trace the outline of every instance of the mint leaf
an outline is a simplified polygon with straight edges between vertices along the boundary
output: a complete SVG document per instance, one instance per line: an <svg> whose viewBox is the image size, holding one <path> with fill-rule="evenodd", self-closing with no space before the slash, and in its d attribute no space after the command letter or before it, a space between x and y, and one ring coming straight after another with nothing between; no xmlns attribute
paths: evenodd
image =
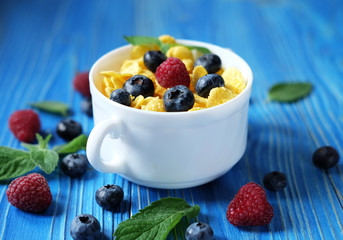
<svg viewBox="0 0 343 240"><path fill-rule="evenodd" d="M65 144L54 146L53 150L57 152L59 154L65 154L77 152L77 151L86 149L87 139L88 139L86 135L82 134L80 135L69 142Z"/></svg>
<svg viewBox="0 0 343 240"><path fill-rule="evenodd" d="M154 202L149 206L141 210L136 214L129 219L119 224L114 234L117 240L140 240L161 240L166 238L171 230L180 221L183 216L187 216L189 218L193 218L197 216L200 211L199 205L191 206L184 200L179 198L166 197Z"/></svg>
<svg viewBox="0 0 343 240"><path fill-rule="evenodd" d="M22 143L22 146L28 149L30 155L31 161L41 169L48 174L49 174L54 171L57 165L59 160L59 156L58 155L55 151L51 150L48 149L48 143L51 137L51 134L46 137L46 139L42 139L44 138L38 134L36 134L36 137L38 141L38 144L30 144Z"/></svg>
<svg viewBox="0 0 343 240"><path fill-rule="evenodd" d="M287 83L280 83L276 84L270 88L268 95L269 95L269 99L272 100L282 102L293 102L298 100L304 97L310 93L312 89L312 84L308 82L299 82L291 83L293 82L289 82Z"/></svg>
<svg viewBox="0 0 343 240"><path fill-rule="evenodd" d="M208 49L204 47L194 46L186 46L185 44L185 47L189 48L191 50L196 50L202 52L204 54L208 54L212 52Z"/></svg>
<svg viewBox="0 0 343 240"><path fill-rule="evenodd" d="M124 36L124 39L129 43L133 45L151 45L155 44L160 46L161 45L161 41L157 38L153 37L141 36Z"/></svg>
<svg viewBox="0 0 343 240"><path fill-rule="evenodd" d="M155 44L159 46L161 51L164 53L166 53L169 49L170 48L174 46L184 46L191 50L195 49L203 53L204 54L211 53L210 50L204 47L196 46L190 46L177 43L173 44L162 43L158 38L145 36L124 36L124 39L129 43L133 45L151 45Z"/></svg>
<svg viewBox="0 0 343 240"><path fill-rule="evenodd" d="M17 177L22 175L34 169L35 168L35 164L31 161L30 156L28 152L11 148L7 147L0 146L0 180L5 180Z"/></svg>
<svg viewBox="0 0 343 240"><path fill-rule="evenodd" d="M69 111L69 107L65 103L54 101L40 101L42 102L38 102L32 103L29 105L40 110L56 114L58 114L63 116L67 116Z"/></svg>

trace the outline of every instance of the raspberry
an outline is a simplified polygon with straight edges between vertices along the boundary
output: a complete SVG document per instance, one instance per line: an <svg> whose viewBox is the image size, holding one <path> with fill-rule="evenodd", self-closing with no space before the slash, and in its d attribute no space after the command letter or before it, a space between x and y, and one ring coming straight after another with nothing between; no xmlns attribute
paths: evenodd
<svg viewBox="0 0 343 240"><path fill-rule="evenodd" d="M236 226L254 226L265 225L270 223L273 217L273 208L269 203L266 196L264 189L259 185L252 182L242 186L234 198L230 203L228 207L226 215L229 222Z"/></svg>
<svg viewBox="0 0 343 240"><path fill-rule="evenodd" d="M51 193L50 188L45 178L41 175L37 173L33 173L26 176L20 177L12 181L6 191L7 198L10 203L14 206L24 211L35 212L41 212L47 209L50 205L52 201L52 197Z"/></svg>
<svg viewBox="0 0 343 240"><path fill-rule="evenodd" d="M78 73L75 77L73 81L73 85L75 90L82 94L83 96L87 97L91 97L90 89L89 84L89 72L81 72L83 73Z"/></svg>
<svg viewBox="0 0 343 240"><path fill-rule="evenodd" d="M161 64L159 66L156 70L156 74L155 72L156 79L161 86L165 88L170 88L179 85L185 85L183 86L189 87L190 81L190 77L187 71L186 67L182 61L177 58L171 57L169 57L168 59Z"/></svg>
<svg viewBox="0 0 343 240"><path fill-rule="evenodd" d="M15 136L17 138L21 141L26 142L34 142L36 133L40 131L41 125L39 117L37 113L36 113L32 110L20 110L15 112L10 116L9 121L9 127L11 131Z"/></svg>

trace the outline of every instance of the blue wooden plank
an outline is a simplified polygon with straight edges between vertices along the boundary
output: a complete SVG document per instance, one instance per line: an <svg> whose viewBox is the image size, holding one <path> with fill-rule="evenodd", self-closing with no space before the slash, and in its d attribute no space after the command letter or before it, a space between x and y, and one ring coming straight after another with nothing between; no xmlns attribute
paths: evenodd
<svg viewBox="0 0 343 240"><path fill-rule="evenodd" d="M82 123L85 133L89 134L93 126L93 120L80 111L81 96L74 92L71 83L76 72L89 70L94 61L109 50L126 44L122 36L139 34L156 36L167 33L176 37L205 41L231 48L248 61L254 73L254 84L249 115L249 133L247 150L241 161L228 173L213 182L198 187L180 190L153 189L133 184L115 174L104 174L91 169L81 179L71 179L58 170L46 176L51 187L54 201L46 213L39 215L24 213L9 205L5 195L8 182L0 185L0 239L21 239L22 235L40 226L28 239L71 239L69 228L72 219L79 213L91 213L99 219L105 236L110 239L118 224L161 197L173 196L183 198L191 205L199 204L202 210L196 220L207 222L213 227L217 239L342 239L343 212L342 207L343 174L342 163L325 172L312 166L311 155L316 148L323 145L333 145L343 156L343 114L342 79L343 28L341 24L343 18L342 1L199 1L86 1L65 1L54 4L44 1L15 1L0 1L0 93L2 97L0 145L22 148L7 127L7 119L13 111L27 107L29 102L52 99L64 101L74 109L73 118ZM275 217L270 225L261 227L235 228L226 219L225 212L230 201L241 186L251 181L261 184L265 173L278 169L287 175L289 183L286 189L277 193L267 191L267 195L274 209ZM314 88L312 94L304 100L291 104L282 104L266 101L268 88L278 81L312 81ZM103 211L95 202L94 195L97 188L109 183L118 184L124 188L125 198L117 212ZM45 129L55 134L55 126L62 118L38 111ZM184 220L170 234L169 239L183 239L184 229L195 219ZM65 142L55 135L51 143L58 144Z"/></svg>

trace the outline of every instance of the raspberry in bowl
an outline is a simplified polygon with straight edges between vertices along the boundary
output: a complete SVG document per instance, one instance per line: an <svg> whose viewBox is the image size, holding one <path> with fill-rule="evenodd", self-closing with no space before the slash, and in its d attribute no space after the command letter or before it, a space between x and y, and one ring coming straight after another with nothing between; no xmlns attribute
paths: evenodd
<svg viewBox="0 0 343 240"><path fill-rule="evenodd" d="M93 66L90 72L90 88L92 97L94 121L95 125L89 137L87 145L87 157L91 164L99 171L111 173L116 173L133 182L146 186L158 188L183 188L196 186L213 180L226 173L237 163L244 153L246 146L249 101L253 78L251 70L247 63L241 58L230 50L206 43L189 40L177 40L177 43L190 46L205 47L220 58L222 71L213 74L221 75L225 82L225 73L234 76L238 71L244 81L244 85L234 97L223 99L223 92L229 92L228 88L222 85L221 79L217 76L210 76L209 79L214 79L214 85L215 91L210 91L208 98L198 96L195 92L197 80L207 74L200 74L203 70L201 66L194 66L194 62L189 64L183 60L190 77L187 91L180 87L168 99L178 96L187 98L187 104L193 99L185 97L191 92L194 96L194 103L191 109L184 111L165 111L162 101L164 93L170 88L164 88L154 82L154 96L131 96L132 101L130 106L113 101L109 97L116 84L121 88L132 76L141 74L121 71L123 65L127 65L131 57L133 46L127 45L114 50L101 57ZM113 79L119 74L122 82L104 81L104 78ZM155 76L153 72L147 72L143 75L151 78ZM208 84L204 84L198 87L205 91ZM236 84L230 91L237 90L241 86ZM168 58L175 57L174 51ZM148 99L149 104L141 104ZM131 65L134 72L134 67L138 62ZM201 106L202 100L207 105ZM135 82L139 85L144 81ZM160 72L157 66L156 73ZM181 86L188 85L177 83ZM144 111L150 109L154 111Z"/></svg>

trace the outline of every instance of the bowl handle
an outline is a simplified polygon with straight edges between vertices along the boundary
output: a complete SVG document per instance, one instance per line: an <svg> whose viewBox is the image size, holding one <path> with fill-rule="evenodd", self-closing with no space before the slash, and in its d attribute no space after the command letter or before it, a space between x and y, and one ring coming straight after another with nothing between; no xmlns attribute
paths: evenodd
<svg viewBox="0 0 343 240"><path fill-rule="evenodd" d="M108 161L104 161L100 154L100 151L103 141L107 134L110 134L110 138L119 138L122 133L123 125L121 121L117 119L110 119L99 122L95 125L88 138L86 149L87 156L88 160L95 169L102 172L113 173L125 173L125 161L118 161L114 160Z"/></svg>

